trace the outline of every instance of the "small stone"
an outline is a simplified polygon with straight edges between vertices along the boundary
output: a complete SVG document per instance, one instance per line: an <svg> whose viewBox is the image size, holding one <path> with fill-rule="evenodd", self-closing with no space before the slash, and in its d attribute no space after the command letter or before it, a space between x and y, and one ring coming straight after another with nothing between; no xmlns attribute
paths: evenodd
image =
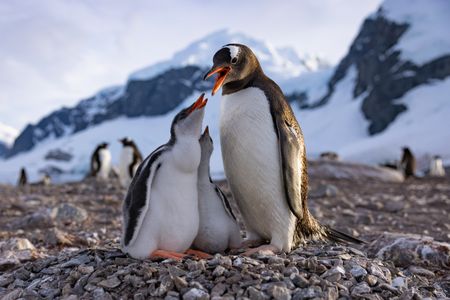
<svg viewBox="0 0 450 300"><path fill-rule="evenodd" d="M61 265L62 268L70 268L72 267L81 265L90 262L90 258L86 255L80 255L82 256L75 257L66 262Z"/></svg>
<svg viewBox="0 0 450 300"><path fill-rule="evenodd" d="M435 276L434 272L427 270L427 269L415 266L410 266L407 270L413 274L417 275L431 278L435 277Z"/></svg>
<svg viewBox="0 0 450 300"><path fill-rule="evenodd" d="M271 294L274 299L281 300L290 300L291 298L291 294L288 288L287 287L279 286L274 286L271 292Z"/></svg>
<svg viewBox="0 0 450 300"><path fill-rule="evenodd" d="M121 281L116 277L112 277L105 280L100 281L97 285L104 288L109 289L113 289L117 287L121 284Z"/></svg>
<svg viewBox="0 0 450 300"><path fill-rule="evenodd" d="M225 268L219 265L220 266L217 266L214 270L212 274L215 277L219 277L223 275L226 270Z"/></svg>
<svg viewBox="0 0 450 300"><path fill-rule="evenodd" d="M293 295L293 300L302 299L310 299L314 298L319 297L321 296L321 292L318 289L321 287L313 286L315 287L310 287L302 289L301 289Z"/></svg>
<svg viewBox="0 0 450 300"><path fill-rule="evenodd" d="M404 288L406 289L408 287L407 283L406 278L402 277L395 277L392 282L392 286L395 288L401 289Z"/></svg>
<svg viewBox="0 0 450 300"><path fill-rule="evenodd" d="M205 269L205 262L203 261L196 261L190 260L192 261L188 261L187 264L188 270L192 272L195 271L199 271L197 270L204 271Z"/></svg>
<svg viewBox="0 0 450 300"><path fill-rule="evenodd" d="M15 300L21 297L22 293L23 293L22 289L16 289L12 291L3 296L2 295L2 300Z"/></svg>
<svg viewBox="0 0 450 300"><path fill-rule="evenodd" d="M2 274L4 275L0 275L0 287L4 287L8 285L14 281L14 276L13 278L12 274Z"/></svg>
<svg viewBox="0 0 450 300"><path fill-rule="evenodd" d="M83 222L88 218L88 214L86 210L72 204L67 203L63 203L56 207L51 211L51 215L53 219L54 219L58 222L64 224Z"/></svg>
<svg viewBox="0 0 450 300"><path fill-rule="evenodd" d="M174 284L177 290L180 292L185 288L188 286L187 280L181 277L175 276L173 279Z"/></svg>
<svg viewBox="0 0 450 300"><path fill-rule="evenodd" d="M259 290L252 286L251 286L247 289L248 297L252 300L269 299L270 297L263 292Z"/></svg>
<svg viewBox="0 0 450 300"><path fill-rule="evenodd" d="M357 279L360 280L366 276L368 274L366 270L362 267L358 265L355 265L350 271L351 275Z"/></svg>
<svg viewBox="0 0 450 300"><path fill-rule="evenodd" d="M209 298L209 296L207 292L196 288L192 288L188 290L182 297L183 300L208 300Z"/></svg>
<svg viewBox="0 0 450 300"><path fill-rule="evenodd" d="M78 267L78 271L82 273L83 274L89 274L93 273L94 269L94 267L92 266L79 265Z"/></svg>
<svg viewBox="0 0 450 300"><path fill-rule="evenodd" d="M386 282L390 281L389 280L385 275L380 267L374 264L370 264L369 268L368 269L369 273L377 277L382 279Z"/></svg>
<svg viewBox="0 0 450 300"><path fill-rule="evenodd" d="M225 293L227 289L227 285L223 283L219 283L215 285L211 291L211 296L221 296Z"/></svg>
<svg viewBox="0 0 450 300"><path fill-rule="evenodd" d="M308 286L309 286L309 281L303 276L299 274L294 274L291 278L292 281L297 287L304 288Z"/></svg>
<svg viewBox="0 0 450 300"><path fill-rule="evenodd" d="M357 296L362 294L366 294L371 292L371 288L369 286L366 282L362 282L361 284L355 285L351 291L351 295L353 296Z"/></svg>
<svg viewBox="0 0 450 300"><path fill-rule="evenodd" d="M370 285L368 286L375 286L378 282L378 280L376 276L372 275L368 275L365 277L365 281Z"/></svg>

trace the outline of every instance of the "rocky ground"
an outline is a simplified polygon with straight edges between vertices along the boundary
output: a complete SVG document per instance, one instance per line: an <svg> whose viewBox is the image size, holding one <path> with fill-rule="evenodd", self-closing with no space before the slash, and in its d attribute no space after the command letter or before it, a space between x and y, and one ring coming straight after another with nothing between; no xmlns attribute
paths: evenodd
<svg viewBox="0 0 450 300"><path fill-rule="evenodd" d="M346 299L350 298L373 299L417 299L428 298L445 299L450 297L450 179L412 179L402 183L395 179L383 181L380 176L372 176L374 170L349 177L349 165L344 173L329 172L330 168L339 168L339 165L328 166L325 174L312 164L310 187L310 207L314 215L322 222L366 240L369 244L359 247L319 243L311 243L295 250L288 255L243 257L238 255L216 255L210 260L196 260L188 258L180 262L170 260L160 261L138 261L124 255L117 249L121 227L121 203L125 192L113 182L103 183L92 181L62 185L21 187L0 186L0 298L5 299L162 299L222 299L270 299ZM221 182L222 187L227 190L226 182Z"/></svg>

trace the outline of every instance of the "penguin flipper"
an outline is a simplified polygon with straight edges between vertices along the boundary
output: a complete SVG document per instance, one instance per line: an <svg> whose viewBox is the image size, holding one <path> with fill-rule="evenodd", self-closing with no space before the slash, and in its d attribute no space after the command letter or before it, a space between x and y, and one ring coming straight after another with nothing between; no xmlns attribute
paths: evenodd
<svg viewBox="0 0 450 300"><path fill-rule="evenodd" d="M234 213L231 205L226 196L220 188L216 185L215 184L215 189L216 193L221 201L223 205L225 210L230 217L235 221L237 221L237 219L235 213Z"/></svg>
<svg viewBox="0 0 450 300"><path fill-rule="evenodd" d="M276 118L275 122L277 129L283 180L285 193L291 212L301 221L304 217L304 209L306 209L307 179L306 169L305 149L303 141L303 136L300 128L296 120L287 116L285 116Z"/></svg>
<svg viewBox="0 0 450 300"><path fill-rule="evenodd" d="M160 158L166 147L165 145L158 148L145 159L140 165L130 185L123 205L124 227L123 239L122 243L126 246L133 243L138 233L149 208L150 196L151 188L153 180L161 164Z"/></svg>

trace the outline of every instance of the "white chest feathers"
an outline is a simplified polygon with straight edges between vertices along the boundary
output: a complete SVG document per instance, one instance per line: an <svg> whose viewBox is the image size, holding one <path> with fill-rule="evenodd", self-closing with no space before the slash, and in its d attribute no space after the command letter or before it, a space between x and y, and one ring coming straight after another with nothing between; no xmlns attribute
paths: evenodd
<svg viewBox="0 0 450 300"><path fill-rule="evenodd" d="M291 246L292 238L295 227L295 219L288 206L284 192L278 142L268 100L262 90L252 87L223 97L221 110L220 133L222 152L225 172L233 195L242 215L247 230L254 236L270 240L282 250L289 251Z"/></svg>
<svg viewBox="0 0 450 300"><path fill-rule="evenodd" d="M133 161L134 154L134 150L132 147L126 146L124 147L123 147L120 155L119 168L119 178L122 186L124 187L128 187L131 182L132 176L135 172L138 166L138 162L135 166L131 166L131 165ZM130 173L130 169L132 173L131 175Z"/></svg>
<svg viewBox="0 0 450 300"><path fill-rule="evenodd" d="M433 176L437 177L441 177L445 176L445 168L444 170L442 159L438 158L434 158L431 160L430 169L430 175Z"/></svg>
<svg viewBox="0 0 450 300"><path fill-rule="evenodd" d="M97 178L105 180L108 178L111 171L111 152L107 149L100 149L98 154L99 156L100 166L99 171L97 174Z"/></svg>

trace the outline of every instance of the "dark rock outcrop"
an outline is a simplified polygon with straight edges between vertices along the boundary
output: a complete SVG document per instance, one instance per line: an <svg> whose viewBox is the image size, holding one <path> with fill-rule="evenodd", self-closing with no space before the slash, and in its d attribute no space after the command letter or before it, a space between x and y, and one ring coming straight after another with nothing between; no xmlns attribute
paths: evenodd
<svg viewBox="0 0 450 300"><path fill-rule="evenodd" d="M363 95L362 106L362 111L369 124L368 132L372 135L382 132L392 123L399 114L407 110L407 104L398 103L394 100L400 98L413 88L430 82L434 80L442 80L450 75L450 54L438 57L422 65L418 65L411 61L403 59L400 51L395 48L399 40L407 31L411 25L406 23L400 24L386 18L381 9L376 15L365 20L358 35L352 44L347 55L342 59L328 83L328 92L309 108L314 108L326 104L334 93L337 83L343 79L352 66L356 67L357 75L353 91L353 99Z"/></svg>
<svg viewBox="0 0 450 300"><path fill-rule="evenodd" d="M190 95L196 91L202 91L212 87L212 82L202 81L205 70L195 66L188 66L169 70L146 80L129 80L125 87L115 87L103 90L92 97L82 101L73 108L62 108L43 118L35 125L28 125L15 141L13 147L6 153L9 158L21 152L30 150L38 143L50 137L58 138L84 130L91 126L122 116L131 117L162 115L172 110Z"/></svg>
<svg viewBox="0 0 450 300"><path fill-rule="evenodd" d="M7 145L1 142L0 143L0 158L4 157L8 151L8 149Z"/></svg>

